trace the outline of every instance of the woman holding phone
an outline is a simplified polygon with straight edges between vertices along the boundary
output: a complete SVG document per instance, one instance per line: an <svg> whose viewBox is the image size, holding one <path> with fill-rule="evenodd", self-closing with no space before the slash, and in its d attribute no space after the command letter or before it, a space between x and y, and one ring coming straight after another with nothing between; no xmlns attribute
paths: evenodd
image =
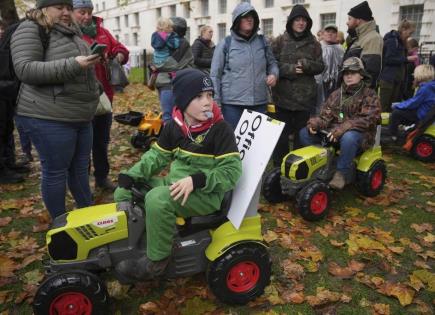
<svg viewBox="0 0 435 315"><path fill-rule="evenodd" d="M95 68L97 77L109 99L112 103L114 93L109 81L107 63L108 59L117 58L120 64L125 64L128 60L129 56L129 52L126 47L116 40L107 29L102 26L103 19L99 17L93 16L93 5L91 0L73 0L73 17L79 25L83 34L83 39L90 45L96 43L102 45L106 45L101 63L96 64ZM93 120L93 139L92 158L94 170L95 186L104 190L113 191L116 187L108 178L110 168L108 157L108 147L110 140L110 130L112 122L112 113L109 113L101 115L95 116Z"/></svg>
<svg viewBox="0 0 435 315"><path fill-rule="evenodd" d="M72 0L37 0L36 8L26 12L26 20L20 24L11 39L11 52L16 74L21 82L21 86L17 101L17 120L34 145L40 157L42 172L41 190L44 203L52 218L65 214L65 197L67 184L79 208L90 206L92 202L88 173L89 157L92 145L92 129L91 122L99 100L99 90L93 66L100 60L98 55L90 55L89 46L80 38L81 32L72 21ZM47 43L42 38L46 37Z"/></svg>

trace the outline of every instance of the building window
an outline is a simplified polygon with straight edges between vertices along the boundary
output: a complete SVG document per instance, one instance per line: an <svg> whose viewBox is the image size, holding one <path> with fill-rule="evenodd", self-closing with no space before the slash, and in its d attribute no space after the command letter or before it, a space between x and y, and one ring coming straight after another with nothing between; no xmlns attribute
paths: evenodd
<svg viewBox="0 0 435 315"><path fill-rule="evenodd" d="M185 18L190 18L190 13L191 9L190 6L190 2L186 2L188 3L183 3L183 7L184 15Z"/></svg>
<svg viewBox="0 0 435 315"><path fill-rule="evenodd" d="M292 4L301 4L305 3L305 0L292 0Z"/></svg>
<svg viewBox="0 0 435 315"><path fill-rule="evenodd" d="M129 22L128 15L124 15L124 21L125 27L129 27Z"/></svg>
<svg viewBox="0 0 435 315"><path fill-rule="evenodd" d="M119 30L120 28L120 17L119 16L115 18L116 24L116 29Z"/></svg>
<svg viewBox="0 0 435 315"><path fill-rule="evenodd" d="M130 41L129 34L124 34L124 43L127 47L128 46L130 45Z"/></svg>
<svg viewBox="0 0 435 315"><path fill-rule="evenodd" d="M223 40L226 36L226 23L219 23L218 26L218 39L219 41Z"/></svg>
<svg viewBox="0 0 435 315"><path fill-rule="evenodd" d="M138 46L138 35L137 33L133 33L133 46Z"/></svg>
<svg viewBox="0 0 435 315"><path fill-rule="evenodd" d="M95 7L96 8L96 12L99 12L99 4L97 3Z"/></svg>
<svg viewBox="0 0 435 315"><path fill-rule="evenodd" d="M159 18L162 16L162 9L160 8L156 8L156 17Z"/></svg>
<svg viewBox="0 0 435 315"><path fill-rule="evenodd" d="M223 14L227 12L227 0L219 0L219 11L217 11L221 14Z"/></svg>
<svg viewBox="0 0 435 315"><path fill-rule="evenodd" d="M321 19L321 28L323 29L326 25L330 24L334 24L335 26L336 20L336 13L325 13L327 14L322 14L320 15Z"/></svg>
<svg viewBox="0 0 435 315"><path fill-rule="evenodd" d="M250 0L243 0L240 2L246 2L250 3Z"/></svg>
<svg viewBox="0 0 435 315"><path fill-rule="evenodd" d="M262 21L262 25L263 35L267 37L273 36L273 19L263 19Z"/></svg>
<svg viewBox="0 0 435 315"><path fill-rule="evenodd" d="M139 12L135 12L137 13L134 13L134 18L135 26L139 26L140 22L139 24Z"/></svg>
<svg viewBox="0 0 435 315"><path fill-rule="evenodd" d="M208 16L209 14L209 1L207 0L201 0L201 8L202 16Z"/></svg>
<svg viewBox="0 0 435 315"><path fill-rule="evenodd" d="M404 19L406 19L412 21L416 24L416 29L412 37L418 39L420 38L420 34L422 25L422 20L424 9L424 4L420 5L401 6L400 11L399 22Z"/></svg>
<svg viewBox="0 0 435 315"><path fill-rule="evenodd" d="M119 35L117 34L115 35L116 41L120 42L119 41Z"/></svg>
<svg viewBox="0 0 435 315"><path fill-rule="evenodd" d="M270 8L274 6L274 0L265 0L264 2L265 8Z"/></svg>
<svg viewBox="0 0 435 315"><path fill-rule="evenodd" d="M171 5L170 8L170 15L172 16L176 16L176 5Z"/></svg>
<svg viewBox="0 0 435 315"><path fill-rule="evenodd" d="M185 37L188 42L190 42L190 35L191 37L190 32L190 27L187 27L186 30Z"/></svg>
<svg viewBox="0 0 435 315"><path fill-rule="evenodd" d="M102 3L102 9L103 11L106 10L106 5L104 1Z"/></svg>

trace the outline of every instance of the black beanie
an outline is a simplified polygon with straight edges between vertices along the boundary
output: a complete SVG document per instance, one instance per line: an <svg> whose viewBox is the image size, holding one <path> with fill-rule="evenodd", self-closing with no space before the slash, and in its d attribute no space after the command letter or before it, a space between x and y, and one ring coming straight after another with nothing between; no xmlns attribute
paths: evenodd
<svg viewBox="0 0 435 315"><path fill-rule="evenodd" d="M206 91L210 91L214 92L213 85L211 79L208 75L201 71L197 69L184 69L176 72L175 77L173 81L173 92L175 104L180 110L184 112L190 103L192 99L202 92Z"/></svg>
<svg viewBox="0 0 435 315"><path fill-rule="evenodd" d="M372 13L372 12L367 1L365 1L361 3L350 9L349 13L348 14L349 16L367 21L369 21L373 20Z"/></svg>
<svg viewBox="0 0 435 315"><path fill-rule="evenodd" d="M71 0L37 0L36 3L36 7L37 9L41 9L45 7L56 5L68 5L72 7L73 7L73 1Z"/></svg>

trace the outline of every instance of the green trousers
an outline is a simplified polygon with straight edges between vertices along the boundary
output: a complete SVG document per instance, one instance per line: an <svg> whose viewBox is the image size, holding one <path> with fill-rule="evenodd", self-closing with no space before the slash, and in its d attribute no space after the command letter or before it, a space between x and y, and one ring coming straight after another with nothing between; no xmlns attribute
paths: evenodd
<svg viewBox="0 0 435 315"><path fill-rule="evenodd" d="M210 214L219 210L223 195L218 193L205 194L198 190L193 191L189 196L185 205L181 206L182 197L175 202L170 195L169 184L166 177L154 177L148 182L153 188L145 195L146 223L147 251L147 257L154 261L158 261L167 257L171 254L174 235L176 232L176 217L179 216L185 218Z"/></svg>
<svg viewBox="0 0 435 315"><path fill-rule="evenodd" d="M391 106L393 102L399 102L402 100L403 90L402 92L403 84L400 82L391 83L386 81L381 80L380 83L380 100L382 107L382 112L390 112L392 111Z"/></svg>

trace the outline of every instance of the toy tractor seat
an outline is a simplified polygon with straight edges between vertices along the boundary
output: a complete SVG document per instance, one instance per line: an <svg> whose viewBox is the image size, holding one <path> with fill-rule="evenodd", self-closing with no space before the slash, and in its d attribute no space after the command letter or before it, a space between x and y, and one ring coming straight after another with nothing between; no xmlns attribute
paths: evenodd
<svg viewBox="0 0 435 315"><path fill-rule="evenodd" d="M222 201L221 206L219 210L208 215L200 216L196 216L187 218L177 217L177 226L180 232L180 235L185 235L193 233L201 230L208 229L212 229L217 227L227 220L227 215L231 204L232 198L232 191L226 192ZM138 188L133 188L132 191L133 195L133 199L142 203L145 197L145 194L137 189ZM149 191L152 187L145 185L145 190Z"/></svg>

